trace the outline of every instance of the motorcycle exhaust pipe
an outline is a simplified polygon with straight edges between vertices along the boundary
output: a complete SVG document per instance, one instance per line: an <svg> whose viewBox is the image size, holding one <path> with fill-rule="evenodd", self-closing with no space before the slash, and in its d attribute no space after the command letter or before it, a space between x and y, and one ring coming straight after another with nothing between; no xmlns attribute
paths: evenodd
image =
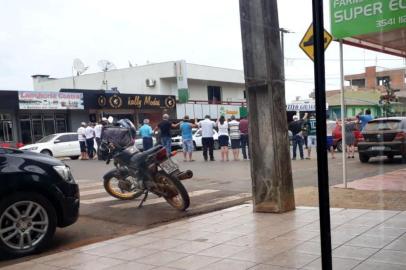
<svg viewBox="0 0 406 270"><path fill-rule="evenodd" d="M186 171L179 173L177 176L178 179L181 180L189 179L193 177L193 172L190 170L186 170Z"/></svg>

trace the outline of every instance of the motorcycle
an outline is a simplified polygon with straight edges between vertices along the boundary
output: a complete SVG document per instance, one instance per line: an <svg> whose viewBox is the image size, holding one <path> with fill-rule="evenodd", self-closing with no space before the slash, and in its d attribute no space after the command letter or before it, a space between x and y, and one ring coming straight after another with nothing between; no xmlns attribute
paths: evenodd
<svg viewBox="0 0 406 270"><path fill-rule="evenodd" d="M180 211L184 211L189 207L190 199L187 191L180 180L188 179L193 177L193 172L189 170L183 172L179 170L179 166L168 156L165 148L161 144L141 153L135 146L131 146L124 149L109 144L104 146L108 151L106 163L108 164L112 158L116 167L104 175L104 187L108 194L116 198L123 200L132 200L144 195L138 207L142 207L150 192L165 199L171 206Z"/></svg>

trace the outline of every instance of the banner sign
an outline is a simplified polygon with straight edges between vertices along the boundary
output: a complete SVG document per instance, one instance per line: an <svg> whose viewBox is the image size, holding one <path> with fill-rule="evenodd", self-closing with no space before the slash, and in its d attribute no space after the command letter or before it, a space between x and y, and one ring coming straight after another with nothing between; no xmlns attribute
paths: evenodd
<svg viewBox="0 0 406 270"><path fill-rule="evenodd" d="M287 104L286 106L286 110L289 111L295 111L293 112L300 111L314 111L316 110L315 105L314 103L295 103L291 104ZM328 110L328 104L326 104L326 110Z"/></svg>
<svg viewBox="0 0 406 270"><path fill-rule="evenodd" d="M367 34L385 32L406 27L406 0L330 0L331 22L331 30L334 37L339 39L347 37L352 37Z"/></svg>
<svg viewBox="0 0 406 270"><path fill-rule="evenodd" d="M187 103L189 99L189 94L188 83L186 65L186 61L182 60L180 61L176 61L175 64L175 73L177 81L178 97L178 99L180 103Z"/></svg>
<svg viewBox="0 0 406 270"><path fill-rule="evenodd" d="M29 91L18 91L19 101L19 109L27 109L50 110L64 110L68 109L75 110L84 110L83 97L82 93L56 92Z"/></svg>

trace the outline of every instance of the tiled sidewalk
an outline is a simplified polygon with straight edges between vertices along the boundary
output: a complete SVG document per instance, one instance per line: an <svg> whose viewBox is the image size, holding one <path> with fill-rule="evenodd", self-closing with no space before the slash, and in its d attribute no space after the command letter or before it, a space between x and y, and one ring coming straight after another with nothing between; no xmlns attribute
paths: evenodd
<svg viewBox="0 0 406 270"><path fill-rule="evenodd" d="M3 268L3 270L21 269L40 270L67 269L89 269L174 270L178 269L191 270L197 269L224 270L237 270L244 269L259 270L320 269L320 254L318 212L317 208L298 207L297 210L284 214L252 213L252 206L246 204L224 210L187 219L134 234L64 252ZM397 270L406 269L406 212L347 209L331 209L333 256L334 269Z"/></svg>
<svg viewBox="0 0 406 270"><path fill-rule="evenodd" d="M402 169L383 174L365 178L353 181L348 183L347 187L356 189L361 190L384 191L406 191L406 169ZM342 188L344 187L343 183L335 186Z"/></svg>

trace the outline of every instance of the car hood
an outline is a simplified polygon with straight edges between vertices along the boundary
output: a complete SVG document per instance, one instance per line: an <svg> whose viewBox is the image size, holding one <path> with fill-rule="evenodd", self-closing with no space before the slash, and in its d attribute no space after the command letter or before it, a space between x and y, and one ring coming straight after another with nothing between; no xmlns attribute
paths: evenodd
<svg viewBox="0 0 406 270"><path fill-rule="evenodd" d="M35 147L40 147L46 144L44 143L34 143L36 144L32 144L26 145L20 148L21 150L25 150Z"/></svg>
<svg viewBox="0 0 406 270"><path fill-rule="evenodd" d="M19 149L21 150L18 150L13 154L21 158L26 159L32 160L38 162L47 164L52 166L63 165L65 164L61 161L53 157L46 155L25 150Z"/></svg>

